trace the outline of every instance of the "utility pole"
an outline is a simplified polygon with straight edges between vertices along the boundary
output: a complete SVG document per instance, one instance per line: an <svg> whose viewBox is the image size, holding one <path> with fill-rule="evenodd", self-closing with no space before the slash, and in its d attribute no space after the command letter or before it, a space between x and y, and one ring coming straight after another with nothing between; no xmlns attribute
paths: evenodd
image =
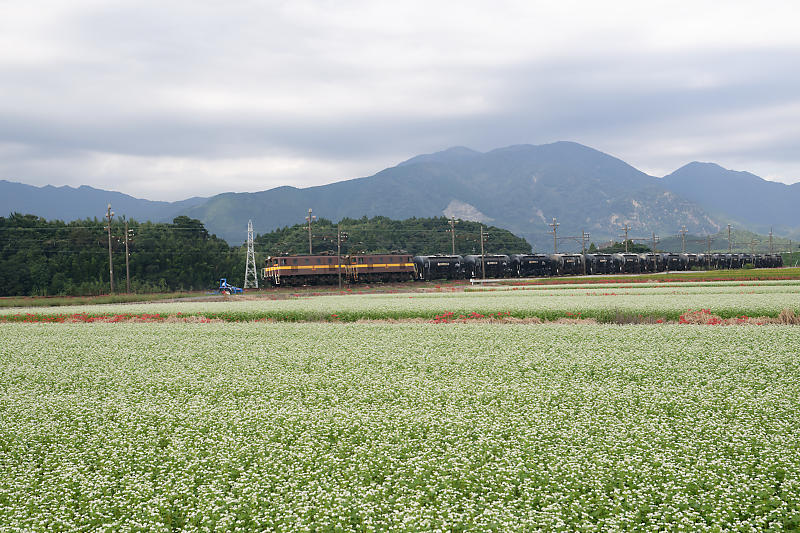
<svg viewBox="0 0 800 533"><path fill-rule="evenodd" d="M583 275L586 275L586 242L589 240L590 236L589 232L582 231L582 251Z"/></svg>
<svg viewBox="0 0 800 533"><path fill-rule="evenodd" d="M126 293L130 294L131 291L130 286L129 255L129 239L130 231L128 225L128 220L126 219L124 220L125 228L125 250L126 272Z"/></svg>
<svg viewBox="0 0 800 533"><path fill-rule="evenodd" d="M308 222L308 228L309 250L309 255L312 255L312 221L318 217L312 215L312 210L310 207L308 210L308 214L305 218Z"/></svg>
<svg viewBox="0 0 800 533"><path fill-rule="evenodd" d="M686 253L686 247L685 238L687 231L685 224L680 231L682 240L682 253Z"/></svg>
<svg viewBox="0 0 800 533"><path fill-rule="evenodd" d="M732 253L732 249L731 232L731 224L727 224L728 234L729 254Z"/></svg>
<svg viewBox="0 0 800 533"><path fill-rule="evenodd" d="M557 222L555 217L554 216L553 221L549 226L553 229L552 230L554 237L554 254L558 253L557 252L557 227L561 224L557 223Z"/></svg>
<svg viewBox="0 0 800 533"><path fill-rule="evenodd" d="M337 260L338 280L338 284L340 290L342 288L341 267L341 237L340 224L337 223Z"/></svg>
<svg viewBox="0 0 800 533"><path fill-rule="evenodd" d="M630 227L627 223L624 226L624 239L625 253L628 253L628 233L631 228Z"/></svg>
<svg viewBox="0 0 800 533"><path fill-rule="evenodd" d="M773 228L771 227L769 235L769 253L772 254L773 254Z"/></svg>
<svg viewBox="0 0 800 533"><path fill-rule="evenodd" d="M451 237L452 241L452 255L455 255L455 225L457 222L454 216L451 216L450 220L448 222L450 226Z"/></svg>
<svg viewBox="0 0 800 533"><path fill-rule="evenodd" d="M652 244L653 266L653 272L657 272L658 268L657 244L659 241L659 237L652 231Z"/></svg>
<svg viewBox="0 0 800 533"><path fill-rule="evenodd" d="M484 241L484 237L483 226L481 223L480 228L481 251L482 279L486 279L485 272L485 264Z"/></svg>
<svg viewBox="0 0 800 533"><path fill-rule="evenodd" d="M711 239L710 235L707 235L707 257L706 255L707 269L711 268L710 267L711 257Z"/></svg>
<svg viewBox="0 0 800 533"><path fill-rule="evenodd" d="M247 237L247 250L246 269L243 288L258 288L258 281L256 272L254 248L254 240L252 220L248 220Z"/></svg>
<svg viewBox="0 0 800 533"><path fill-rule="evenodd" d="M115 213L111 211L111 204L109 203L107 207L107 211L105 215L107 219L108 224L106 228L108 232L108 244L109 262L110 284L110 291L113 295L114 289L113 262L112 258L111 239L111 221Z"/></svg>

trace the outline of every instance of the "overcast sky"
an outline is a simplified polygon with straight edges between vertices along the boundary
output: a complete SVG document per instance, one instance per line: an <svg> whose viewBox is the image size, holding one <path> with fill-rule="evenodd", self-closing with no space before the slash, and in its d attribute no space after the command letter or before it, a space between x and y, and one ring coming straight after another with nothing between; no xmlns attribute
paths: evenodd
<svg viewBox="0 0 800 533"><path fill-rule="evenodd" d="M616 156L644 171L660 177L693 160L710 161L786 183L800 182L800 8L795 1L538 2L326 1L235 2L115 0L49 2L0 0L0 178L37 185L90 185L150 199L172 200L227 191L259 191L282 185L308 186L368 175L413 156L460 145L483 151L512 144L577 141Z"/></svg>

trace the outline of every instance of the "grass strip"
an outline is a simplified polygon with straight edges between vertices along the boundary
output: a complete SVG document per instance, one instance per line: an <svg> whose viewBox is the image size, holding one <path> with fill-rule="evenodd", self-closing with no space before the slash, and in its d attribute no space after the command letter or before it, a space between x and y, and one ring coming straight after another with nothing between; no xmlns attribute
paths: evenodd
<svg viewBox="0 0 800 533"><path fill-rule="evenodd" d="M625 309L591 309L580 311L561 309L510 311L438 310L343 311L336 313L303 310L285 311L212 312L147 314L119 313L91 313L69 314L31 313L9 315L0 315L0 323L13 323L116 322L134 321L153 322L198 318L235 323L264 321L279 322L356 322L360 320L398 320L419 319L435 321L444 315L456 320L503 318L529 319L537 318L543 321L554 321L562 319L593 319L600 323L622 323L659 320L676 321L693 309L648 311L649 310ZM751 308L713 308L713 314L723 319L757 316L777 319L782 310Z"/></svg>
<svg viewBox="0 0 800 533"><path fill-rule="evenodd" d="M204 295L204 292L177 292L173 293L137 294L116 294L93 296L73 297L69 296L57 297L0 297L0 308L21 307L44 307L82 305L146 302L185 297Z"/></svg>
<svg viewBox="0 0 800 533"><path fill-rule="evenodd" d="M646 273L634 275L586 276L551 278L543 278L527 281L516 280L511 278L496 283L502 285L512 284L527 285L554 285L582 283L636 283L647 282L716 281L750 281L773 280L800 280L800 267L794 268L766 269L744 269L720 270L711 272L705 271L672 272L668 273Z"/></svg>

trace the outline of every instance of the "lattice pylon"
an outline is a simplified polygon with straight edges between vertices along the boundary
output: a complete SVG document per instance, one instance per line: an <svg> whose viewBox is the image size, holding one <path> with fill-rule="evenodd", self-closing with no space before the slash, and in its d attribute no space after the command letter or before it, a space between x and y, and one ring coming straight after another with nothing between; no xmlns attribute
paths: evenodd
<svg viewBox="0 0 800 533"><path fill-rule="evenodd" d="M258 288L258 283L255 264L254 241L252 219L248 221L247 246L247 256L245 277L244 284L244 288Z"/></svg>

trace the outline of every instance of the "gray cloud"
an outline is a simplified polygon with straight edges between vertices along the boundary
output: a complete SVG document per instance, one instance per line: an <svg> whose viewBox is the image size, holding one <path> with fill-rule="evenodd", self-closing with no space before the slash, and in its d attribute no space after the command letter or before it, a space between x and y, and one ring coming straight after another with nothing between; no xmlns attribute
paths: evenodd
<svg viewBox="0 0 800 533"><path fill-rule="evenodd" d="M800 37L782 34L782 14L791 4L773 3L772 29L742 34L736 26L753 14L739 5L706 29L686 29L668 2L655 8L665 22L655 22L634 3L615 15L577 3L586 12L510 2L490 9L467 1L456 8L352 2L325 4L301 2L264 7L243 3L222 11L210 3L120 3L61 7L49 17L21 11L0 24L0 47L12 52L0 55L0 178L39 184L86 183L149 197L173 198L218 192L218 181L235 190L256 190L284 184L303 186L369 174L415 154L460 145L486 150L510 144L575 140L608 152L654 174L666 173L692 160L713 160L787 182L800 180L800 157L791 148L800 144L800 76L795 67L800 57ZM699 11L713 12L713 4L699 3Z"/></svg>

